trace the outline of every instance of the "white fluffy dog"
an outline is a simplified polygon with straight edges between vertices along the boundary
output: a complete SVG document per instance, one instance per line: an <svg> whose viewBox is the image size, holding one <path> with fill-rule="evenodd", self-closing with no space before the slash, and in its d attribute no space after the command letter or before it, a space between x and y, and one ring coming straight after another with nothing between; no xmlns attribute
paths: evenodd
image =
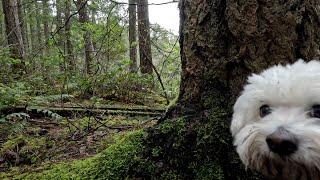
<svg viewBox="0 0 320 180"><path fill-rule="evenodd" d="M234 144L243 163L248 167L256 170L268 177L272 179L320 179L320 62L315 60L307 63L302 60L300 60L293 64L285 66L278 65L270 68L258 75L254 74L248 78L248 83L234 105L234 112L231 127L231 131L234 138Z"/></svg>

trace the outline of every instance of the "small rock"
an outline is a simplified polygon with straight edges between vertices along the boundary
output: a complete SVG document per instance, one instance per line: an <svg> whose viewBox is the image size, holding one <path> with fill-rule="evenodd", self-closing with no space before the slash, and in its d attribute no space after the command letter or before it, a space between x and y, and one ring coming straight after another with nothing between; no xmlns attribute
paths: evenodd
<svg viewBox="0 0 320 180"><path fill-rule="evenodd" d="M44 129L42 129L37 133L41 136L45 136L44 135L48 134L48 130Z"/></svg>

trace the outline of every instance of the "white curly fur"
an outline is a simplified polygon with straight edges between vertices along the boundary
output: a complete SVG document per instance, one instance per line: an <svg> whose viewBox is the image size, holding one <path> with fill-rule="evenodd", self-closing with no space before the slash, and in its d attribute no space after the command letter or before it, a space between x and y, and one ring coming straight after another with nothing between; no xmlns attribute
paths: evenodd
<svg viewBox="0 0 320 180"><path fill-rule="evenodd" d="M313 105L320 105L320 62L315 60L306 63L302 60L299 60L293 64L285 66L279 65L269 68L258 75L254 74L248 78L248 83L245 87L241 95L237 100L234 106L234 111L231 126L231 132L234 138L234 144L241 159L245 166L256 170L271 178L284 179L320 179L320 119L311 117L309 114L310 110ZM266 142L266 136L274 132L279 127L284 127L297 138L298 144L298 148L296 152L287 157L281 157L277 154L270 151ZM262 118L259 116L259 108L263 105L269 105L272 109L272 113Z"/></svg>

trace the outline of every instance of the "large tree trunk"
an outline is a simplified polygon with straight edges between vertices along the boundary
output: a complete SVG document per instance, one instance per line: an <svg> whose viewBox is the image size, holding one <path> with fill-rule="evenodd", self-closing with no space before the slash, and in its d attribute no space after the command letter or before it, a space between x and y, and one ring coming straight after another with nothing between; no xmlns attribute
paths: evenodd
<svg viewBox="0 0 320 180"><path fill-rule="evenodd" d="M175 106L169 109L166 119L150 130L147 140L150 155L159 165L157 172L162 175L169 171L175 172L179 178L222 179L249 179L254 178L250 173L246 174L234 150L229 130L230 117L232 113L231 108L243 86L247 76L252 73L257 73L268 67L280 63L287 63L292 62L299 58L309 60L319 56L320 38L320 1L316 0L306 1L281 1L231 0L227 1L221 0L204 1L200 0L180 0L180 7L180 37L182 64L182 74L179 98ZM157 156L153 155L156 150Z"/></svg>
<svg viewBox="0 0 320 180"><path fill-rule="evenodd" d="M77 2L77 6L79 10L79 22L82 23L83 28L85 32L84 37L83 36L85 43L85 71L86 75L88 75L92 74L93 69L92 65L94 49L92 41L92 39L90 31L86 28L85 27L85 23L89 23L89 18L87 8L87 1L85 0L78 0Z"/></svg>
<svg viewBox="0 0 320 180"><path fill-rule="evenodd" d="M70 18L71 6L71 0L66 0L65 3L65 39L65 47L66 55L69 67L69 70L72 71L75 69L75 65L73 51L73 47L71 39L71 27L72 19Z"/></svg>
<svg viewBox="0 0 320 180"><path fill-rule="evenodd" d="M136 72L137 70L137 35L136 31L137 17L136 19L137 13L137 9L136 0L129 0L129 38L130 56L130 62L131 60L130 71L132 72Z"/></svg>
<svg viewBox="0 0 320 180"><path fill-rule="evenodd" d="M263 69L275 64L292 62L299 58L308 60L314 58L317 54L319 49L320 23L317 15L318 11L315 7L319 6L319 1L293 2L292 1L284 2L245 0L239 2L234 0L227 1L227 2L216 0L211 2L186 1L182 1L181 18L182 27L181 31L182 81L180 90L179 103L185 107L195 110L201 109L206 109L216 106L228 107L233 104L235 99L238 95L247 76L253 72L259 72ZM215 101L208 102L209 97L215 97ZM198 15L197 19L193 18Z"/></svg>
<svg viewBox="0 0 320 180"><path fill-rule="evenodd" d="M6 0L2 0L3 12L4 12L5 20L6 32L8 45L10 46L11 57L17 59L23 60L25 57L25 52L24 48L22 35L20 25L18 13L18 4L16 0L9 0L11 1ZM17 79L25 69L24 70L24 65L23 61L19 63L13 65L13 69L14 73L18 75Z"/></svg>
<svg viewBox="0 0 320 180"><path fill-rule="evenodd" d="M149 19L148 4L148 0L138 0L138 7L137 9L138 13L138 17L139 45L140 63L140 67L141 73L146 74L152 74L152 56L151 51L150 30Z"/></svg>

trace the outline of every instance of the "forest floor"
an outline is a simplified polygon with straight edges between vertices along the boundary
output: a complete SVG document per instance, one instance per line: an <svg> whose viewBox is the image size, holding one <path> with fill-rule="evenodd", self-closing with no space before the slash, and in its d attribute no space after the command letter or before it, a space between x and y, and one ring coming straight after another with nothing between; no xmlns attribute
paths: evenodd
<svg viewBox="0 0 320 180"><path fill-rule="evenodd" d="M25 172L35 172L40 171L45 167L58 162L68 162L93 156L102 151L112 144L116 136L140 129L149 127L155 124L157 120L165 110L165 105L160 101L149 102L144 105L139 105L117 102L104 102L94 103L90 100L78 100L66 98L62 101L50 101L33 103L31 107L18 107L2 110L1 114L6 114L5 118L0 119L0 177L10 178Z"/></svg>

